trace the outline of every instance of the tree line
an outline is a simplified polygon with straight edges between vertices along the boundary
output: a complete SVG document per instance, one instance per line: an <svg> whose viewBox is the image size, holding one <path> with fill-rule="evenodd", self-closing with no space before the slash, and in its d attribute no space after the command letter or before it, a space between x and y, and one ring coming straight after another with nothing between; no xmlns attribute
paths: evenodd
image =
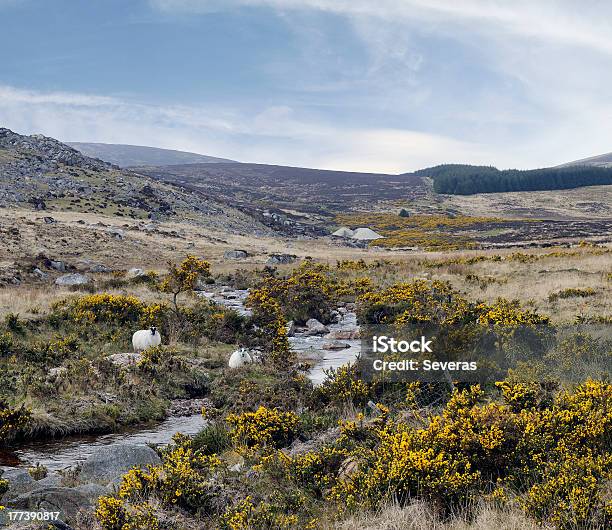
<svg viewBox="0 0 612 530"><path fill-rule="evenodd" d="M432 178L434 191L438 193L465 195L480 193L566 189L588 186L612 184L612 168L592 166L573 166L523 170L512 169L500 170L492 166L480 166L456 164L446 164L420 170L414 174Z"/></svg>

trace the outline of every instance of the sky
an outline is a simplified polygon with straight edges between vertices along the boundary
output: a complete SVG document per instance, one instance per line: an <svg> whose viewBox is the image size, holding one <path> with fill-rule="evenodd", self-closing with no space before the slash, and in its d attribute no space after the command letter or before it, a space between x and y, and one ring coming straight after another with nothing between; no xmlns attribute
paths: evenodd
<svg viewBox="0 0 612 530"><path fill-rule="evenodd" d="M400 173L443 163L487 164L503 168L543 167L612 151L612 3L606 1L522 0L98 0L0 0L0 125L23 134L41 133L65 141L125 143L183 150L242 161L345 170Z"/></svg>

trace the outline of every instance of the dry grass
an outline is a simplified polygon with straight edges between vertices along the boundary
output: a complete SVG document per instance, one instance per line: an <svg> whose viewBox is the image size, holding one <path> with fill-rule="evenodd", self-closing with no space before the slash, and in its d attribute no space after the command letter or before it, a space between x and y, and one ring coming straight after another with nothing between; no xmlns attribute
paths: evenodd
<svg viewBox="0 0 612 530"><path fill-rule="evenodd" d="M263 267L270 253L291 253L303 258L309 256L317 261L334 265L338 260L361 259L370 262L381 259L391 261L390 265L367 271L382 285L419 278L433 278L447 280L470 298L491 301L500 296L521 301L552 316L557 321L573 320L576 315L611 315L612 285L607 275L612 269L612 254L594 255L589 248L574 248L569 251L578 255L545 258L528 264L513 260L479 262L471 265L451 264L434 268L426 266L428 261L445 260L470 256L499 254L506 257L516 251L509 250L487 251L416 252L372 248L358 249L341 246L328 239L304 240L236 235L211 231L195 224L172 222L158 223L158 233L148 233L136 228L144 222L85 213L53 212L56 223L47 225L42 218L44 213L23 209L0 209L0 269L11 270L20 264L24 268L40 252L51 258L63 260L67 265L86 272L91 263L100 263L124 270L134 267L159 271L165 270L168 261L177 261L192 253L211 261L214 273L226 273L239 269L253 269ZM55 287L51 281L60 274L50 270L50 278L47 282L0 289L0 314L14 312L26 316L47 311L52 301L66 296L68 292ZM595 288L596 295L587 299L568 298L550 302L549 295L563 288ZM235 261L223 259L224 251L235 248L244 249L251 255L245 260ZM143 288L130 288L129 292L148 300L152 295ZM108 227L121 228L125 236L123 240L118 240L108 233ZM525 254L547 254L552 250L522 250ZM470 281L468 274L491 281ZM91 275L97 279L104 279L107 275ZM18 229L18 236L9 232L14 228ZM100 221L108 226L97 226Z"/></svg>
<svg viewBox="0 0 612 530"><path fill-rule="evenodd" d="M364 512L355 515L346 520L329 527L338 530L351 530L355 529L366 530L537 530L548 528L530 520L521 512L517 509L505 509L483 504L478 507L472 519L468 519L464 516L459 516L445 521L438 517L429 506L422 502L414 502L402 508L396 505L392 505L374 513Z"/></svg>

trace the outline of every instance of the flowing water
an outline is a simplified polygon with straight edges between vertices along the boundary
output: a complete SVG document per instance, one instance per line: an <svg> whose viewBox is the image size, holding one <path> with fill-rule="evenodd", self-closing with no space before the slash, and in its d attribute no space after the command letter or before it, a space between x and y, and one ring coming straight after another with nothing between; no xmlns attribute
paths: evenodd
<svg viewBox="0 0 612 530"><path fill-rule="evenodd" d="M99 447L127 444L145 444L166 445L177 431L187 435L195 434L205 426L205 421L200 414L190 416L172 417L156 425L130 428L116 433L101 435L78 435L52 440L30 442L11 452L0 452L0 468L28 465L39 463L51 470L59 470L71 467L83 461ZM318 385L326 378L325 371L355 361L360 351L360 340L341 340L349 347L339 350L327 350L322 347L329 340L319 336L310 336L299 332L289 338L290 346L302 358L308 359L313 366L308 375L314 385ZM250 311L243 305L249 291L224 288L219 293L200 293L200 295L232 309L243 315L249 315ZM332 331L355 329L357 325L356 314L347 311L338 323L331 324L327 327Z"/></svg>

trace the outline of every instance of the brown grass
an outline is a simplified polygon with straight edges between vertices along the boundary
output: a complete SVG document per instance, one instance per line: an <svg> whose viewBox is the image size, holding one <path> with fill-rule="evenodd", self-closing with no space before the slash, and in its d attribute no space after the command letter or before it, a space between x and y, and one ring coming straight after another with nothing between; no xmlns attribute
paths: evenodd
<svg viewBox="0 0 612 530"><path fill-rule="evenodd" d="M438 517L428 505L422 502L414 502L402 508L396 505L390 505L375 513L365 512L357 514L346 520L329 527L338 530L351 530L355 529L366 530L540 530L548 528L528 519L524 514L517 509L508 509L496 507L482 503L477 509L473 518L469 519L464 516L458 516L445 521Z"/></svg>

